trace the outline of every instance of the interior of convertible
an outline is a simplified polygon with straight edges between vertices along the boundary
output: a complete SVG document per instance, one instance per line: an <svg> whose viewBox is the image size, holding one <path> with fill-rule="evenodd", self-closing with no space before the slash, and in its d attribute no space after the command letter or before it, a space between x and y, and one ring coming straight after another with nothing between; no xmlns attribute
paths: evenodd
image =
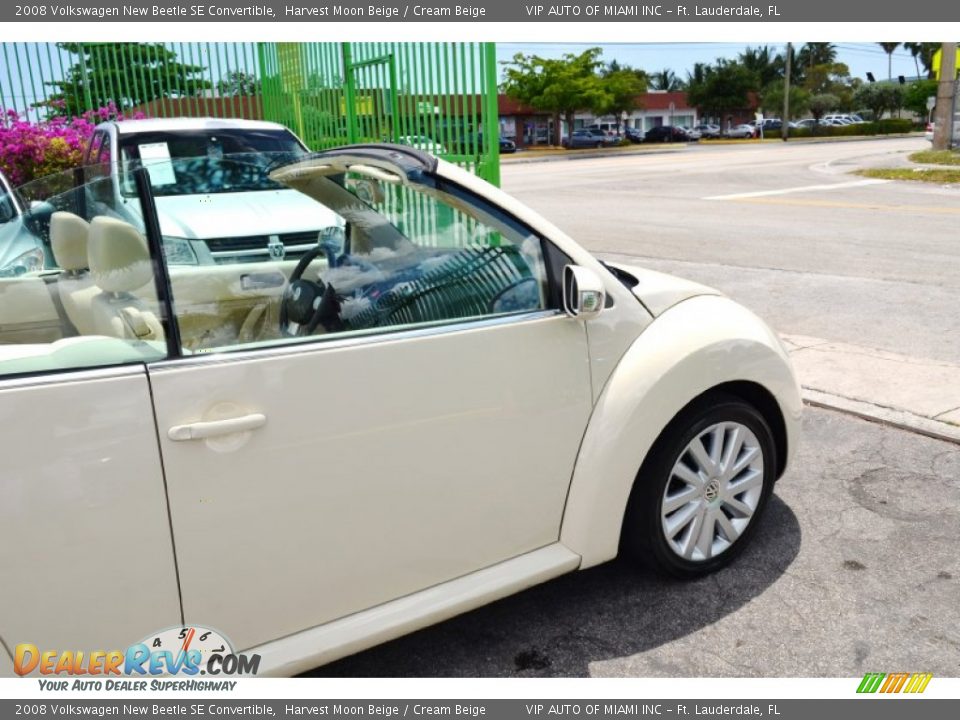
<svg viewBox="0 0 960 720"><path fill-rule="evenodd" d="M200 226L230 227L232 214L210 205L204 217L205 196L191 196L194 205L179 218L157 205L174 318L168 318L158 296L157 266L145 234L138 198L110 202L109 177L99 177L49 197L24 201L46 219L33 223L37 240L49 258L45 269L0 278L0 375L151 361L167 357L171 323L175 320L182 354L210 353L378 332L544 309L549 305L541 241L470 196L412 182L389 166L339 164L309 159L274 170L269 177L283 190L235 196L243 205L246 228L228 230L244 248L251 237L268 239L270 253L231 256L229 247L213 262ZM300 193L327 210L328 225L310 228L311 247L289 254L276 240L290 221L288 204L273 200L281 193Z"/></svg>

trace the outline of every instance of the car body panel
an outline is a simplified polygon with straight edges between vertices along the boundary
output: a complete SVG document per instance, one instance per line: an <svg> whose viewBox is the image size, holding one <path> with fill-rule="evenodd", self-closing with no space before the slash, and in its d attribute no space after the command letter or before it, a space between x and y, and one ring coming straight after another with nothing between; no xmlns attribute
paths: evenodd
<svg viewBox="0 0 960 720"><path fill-rule="evenodd" d="M238 648L247 648L372 607L556 542L577 447L592 406L584 325L561 314L520 317L331 344L315 343L237 358L214 355L151 368L150 372L178 557L185 621L210 624L226 633ZM267 425L226 444L217 441L173 442L168 429L222 415L264 414ZM270 518L269 532L256 532L264 517ZM277 562L293 553L302 554L299 562Z"/></svg>
<svg viewBox="0 0 960 720"><path fill-rule="evenodd" d="M795 451L802 405L798 386L785 351L776 335L756 316L725 297L703 296L686 300L663 314L636 340L622 360L595 407L583 439L566 506L560 542L582 557L582 567L589 567L614 558L618 551L622 518L635 479L642 482L637 473L654 441L674 416L693 399L722 383L747 380L763 386L778 400L787 430L789 455Z"/></svg>
<svg viewBox="0 0 960 720"><path fill-rule="evenodd" d="M608 262L608 264L620 269L635 278L638 282L631 290L649 312L655 317L682 301L699 295L720 295L720 292L712 288L675 276L630 265Z"/></svg>
<svg viewBox="0 0 960 720"><path fill-rule="evenodd" d="M0 380L0 410L5 448L3 481L0 485L0 564L5 592L0 593L0 634L12 646L27 642L46 648L121 648L153 631L179 623L181 618L172 544L148 381L142 365L122 368Z"/></svg>
<svg viewBox="0 0 960 720"><path fill-rule="evenodd" d="M581 558L558 542L504 562L333 622L251 649L261 656L260 674L268 676L290 676L313 668L455 616L577 569Z"/></svg>

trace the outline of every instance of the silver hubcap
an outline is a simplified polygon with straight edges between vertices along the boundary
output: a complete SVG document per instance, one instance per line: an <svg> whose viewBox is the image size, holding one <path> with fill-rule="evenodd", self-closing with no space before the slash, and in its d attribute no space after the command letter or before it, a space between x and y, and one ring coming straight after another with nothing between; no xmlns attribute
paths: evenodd
<svg viewBox="0 0 960 720"><path fill-rule="evenodd" d="M662 529L669 546L678 556L691 561L706 561L727 550L749 525L757 508L763 489L763 456L758 439L749 428L737 422L723 422L708 427L689 443L680 455L672 469L661 504Z"/></svg>

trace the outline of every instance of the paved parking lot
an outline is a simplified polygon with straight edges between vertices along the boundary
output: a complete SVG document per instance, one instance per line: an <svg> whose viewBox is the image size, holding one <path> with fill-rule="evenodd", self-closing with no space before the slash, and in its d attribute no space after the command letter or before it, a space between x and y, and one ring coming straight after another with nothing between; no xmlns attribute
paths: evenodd
<svg viewBox="0 0 960 720"><path fill-rule="evenodd" d="M569 575L429 629L316 670L317 676L448 676L452 677L549 676L851 676L871 671L924 670L942 676L960 676L960 632L955 621L960 592L960 447L824 410L808 409L805 416L803 445L793 469L778 486L756 543L731 568L691 584L666 581L620 562Z"/></svg>

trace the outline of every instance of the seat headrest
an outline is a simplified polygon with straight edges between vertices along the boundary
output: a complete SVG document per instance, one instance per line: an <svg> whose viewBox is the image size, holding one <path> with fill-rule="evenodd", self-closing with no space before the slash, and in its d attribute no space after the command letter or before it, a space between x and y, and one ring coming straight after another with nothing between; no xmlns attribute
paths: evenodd
<svg viewBox="0 0 960 720"><path fill-rule="evenodd" d="M130 224L114 218L98 216L90 223L88 246L89 266L92 278L98 287L109 292L131 292L143 286L153 278L153 268L146 240L140 232Z"/></svg>
<svg viewBox="0 0 960 720"><path fill-rule="evenodd" d="M87 252L89 224L86 220L72 213L63 211L57 211L52 214L50 220L50 236L51 246L57 266L66 271L74 271L86 269L88 265L88 252Z"/></svg>

